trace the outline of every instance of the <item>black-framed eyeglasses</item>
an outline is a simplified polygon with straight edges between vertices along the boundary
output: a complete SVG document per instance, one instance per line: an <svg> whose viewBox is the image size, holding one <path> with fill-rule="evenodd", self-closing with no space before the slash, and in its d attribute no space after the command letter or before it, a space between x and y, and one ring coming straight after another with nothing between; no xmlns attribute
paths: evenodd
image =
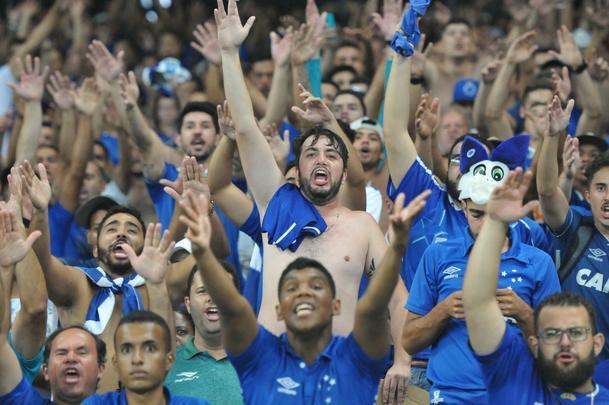
<svg viewBox="0 0 609 405"><path fill-rule="evenodd" d="M563 335L566 334L572 342L578 342L586 340L591 329L590 327L576 326L565 329L552 328L544 329L538 336L544 343L549 344L555 344L561 341Z"/></svg>
<svg viewBox="0 0 609 405"><path fill-rule="evenodd" d="M449 164L460 165L460 155L452 155L449 160Z"/></svg>

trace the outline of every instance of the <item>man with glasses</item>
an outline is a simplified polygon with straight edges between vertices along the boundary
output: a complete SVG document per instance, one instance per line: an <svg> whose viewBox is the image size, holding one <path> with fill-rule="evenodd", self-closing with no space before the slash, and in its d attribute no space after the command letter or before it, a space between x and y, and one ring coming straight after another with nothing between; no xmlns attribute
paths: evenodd
<svg viewBox="0 0 609 405"><path fill-rule="evenodd" d="M597 357L604 344L604 335L597 332L593 306L579 295L566 292L556 293L545 298L534 312L534 334L525 338L515 329L508 327L502 313L502 308L496 297L501 256L505 248L504 240L509 224L528 213L536 204L521 204L532 174L527 173L523 179L519 168L504 185L495 190L487 206L487 217L472 249L465 276L463 292L463 304L470 345L478 359L488 392L489 404L550 404L559 403L580 404L609 403L609 390L595 382L592 377Z"/></svg>

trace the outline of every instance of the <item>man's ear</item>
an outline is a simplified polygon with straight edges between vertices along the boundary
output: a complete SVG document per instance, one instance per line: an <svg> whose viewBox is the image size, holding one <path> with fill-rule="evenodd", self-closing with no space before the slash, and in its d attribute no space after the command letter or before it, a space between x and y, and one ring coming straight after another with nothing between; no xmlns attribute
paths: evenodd
<svg viewBox="0 0 609 405"><path fill-rule="evenodd" d="M284 320L283 316L281 312L280 306L278 303L275 307L275 309L277 317L277 321L282 321Z"/></svg>
<svg viewBox="0 0 609 405"><path fill-rule="evenodd" d="M599 355L603 348L605 343L605 338L603 334L601 333L597 333L597 334L593 336L594 354L596 358Z"/></svg>
<svg viewBox="0 0 609 405"><path fill-rule="evenodd" d="M49 381L48 370L48 365L47 363L43 363L41 368L41 372L43 376L45 381Z"/></svg>
<svg viewBox="0 0 609 405"><path fill-rule="evenodd" d="M534 358L537 359L539 354L538 352L539 350L539 342L537 337L535 336L529 336L527 339L529 347Z"/></svg>
<svg viewBox="0 0 609 405"><path fill-rule="evenodd" d="M584 196L587 202L590 203L590 193L589 188L587 188L584 193Z"/></svg>
<svg viewBox="0 0 609 405"><path fill-rule="evenodd" d="M332 312L333 316L337 316L340 315L341 311L341 303L340 299L333 299L332 304Z"/></svg>
<svg viewBox="0 0 609 405"><path fill-rule="evenodd" d="M526 117L524 106L521 105L518 112L519 116L521 119L525 119L525 115Z"/></svg>
<svg viewBox="0 0 609 405"><path fill-rule="evenodd" d="M184 299L184 304L188 313L191 314L190 301L189 296L185 296Z"/></svg>
<svg viewBox="0 0 609 405"><path fill-rule="evenodd" d="M175 361L175 357L173 351L171 350L167 353L166 362L166 370L167 372L172 368Z"/></svg>

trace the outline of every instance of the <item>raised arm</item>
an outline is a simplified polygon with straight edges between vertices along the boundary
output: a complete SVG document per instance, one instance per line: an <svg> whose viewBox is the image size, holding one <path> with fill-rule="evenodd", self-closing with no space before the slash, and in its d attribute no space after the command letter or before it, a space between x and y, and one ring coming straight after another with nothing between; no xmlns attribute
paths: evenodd
<svg viewBox="0 0 609 405"><path fill-rule="evenodd" d="M23 377L19 363L15 354L8 344L8 338L10 318L10 292L9 288L15 264L21 261L30 249L34 241L40 236L40 232L33 232L26 240L19 230L17 216L14 211L4 206L0 208L0 315L2 319L0 326L0 396L9 393L17 386Z"/></svg>
<svg viewBox="0 0 609 405"><path fill-rule="evenodd" d="M232 161L236 148L235 138L236 134L232 119L227 102L225 100L224 107L218 105L217 109L220 132L224 135L221 139L210 159L208 183L211 198L221 209L235 226L239 227L245 223L249 216L253 208L253 203L249 197L235 185L232 182Z"/></svg>
<svg viewBox="0 0 609 405"><path fill-rule="evenodd" d="M410 82L411 58L394 54L385 96L383 130L387 150L388 168L394 185L399 185L407 172L417 158L416 148L408 132L408 125L410 102Z"/></svg>
<svg viewBox="0 0 609 405"><path fill-rule="evenodd" d="M208 63L207 71L204 78L205 86L210 102L217 104L221 103L225 99L222 84L221 56L215 24L211 21L208 21L203 24L198 24L195 28L194 34L196 41L191 41L191 47L197 51L205 58Z"/></svg>
<svg viewBox="0 0 609 405"><path fill-rule="evenodd" d="M579 153L579 140L575 137L567 136L564 143L563 148L562 160L563 164L563 169L559 177L559 186L564 195L567 200L570 200L572 193L575 175L581 164Z"/></svg>
<svg viewBox="0 0 609 405"><path fill-rule="evenodd" d="M248 183L260 210L264 212L268 203L277 189L284 183L283 175L275 163L269 146L257 125L254 115L251 101L249 97L242 70L239 57L239 47L248 35L250 29L254 22L255 17L250 17L245 25L241 24L235 0L229 0L227 13L222 2L218 0L218 7L215 11L216 24L218 28L218 38L222 54L222 62L225 92L237 131L237 141L241 159Z"/></svg>
<svg viewBox="0 0 609 405"><path fill-rule="evenodd" d="M290 92L286 91L290 86L290 54L292 43L292 34L290 29L282 39L275 31L270 34L271 46L271 52L274 63L274 69L273 78L267 102L267 107L265 115L260 121L261 126L273 123L279 125L285 116L290 102Z"/></svg>
<svg viewBox="0 0 609 405"><path fill-rule="evenodd" d="M488 97L501 65L501 61L497 59L493 59L482 69L481 74L482 79L480 82L480 86L474 102L472 117L473 123L473 128L477 128L479 132L485 132L487 127L485 116L485 111L488 101Z"/></svg>
<svg viewBox="0 0 609 405"><path fill-rule="evenodd" d="M30 227L32 231L36 230L41 232L41 236L33 246L35 252L43 271L49 297L56 305L64 307L71 307L76 304L79 297L87 292L88 285L84 274L66 265L51 255L48 216L48 207L51 196L51 188L47 178L46 170L42 164L37 165L39 177L35 174L31 165L27 161L19 167L19 173L22 178L25 192L31 200L34 208L33 220Z"/></svg>
<svg viewBox="0 0 609 405"><path fill-rule="evenodd" d="M47 83L47 90L51 95L55 104L61 112L61 123L59 137L59 151L62 158L68 164L71 162L73 146L76 130L76 112L74 106L74 101L72 91L72 87L69 78L57 71L50 75L49 85Z"/></svg>
<svg viewBox="0 0 609 405"><path fill-rule="evenodd" d="M357 304L353 335L363 349L370 357L377 358L383 356L386 352L391 339L387 322L387 308L399 278L402 257L408 241L408 237L411 221L423 208L430 192L426 191L413 199L407 207L403 207L405 197L402 193L396 200L390 220L390 231L393 235L390 246L387 250L366 291Z"/></svg>
<svg viewBox="0 0 609 405"><path fill-rule="evenodd" d="M18 57L15 62L16 76L20 79L18 84L9 83L15 94L21 97L25 100L25 104L23 122L17 145L16 156L16 162L21 162L24 160L34 160L42 125L42 109L41 102L44 91L44 82L48 73L48 67L41 68L41 63L38 57L33 59L29 54L25 58L25 63Z"/></svg>
<svg viewBox="0 0 609 405"><path fill-rule="evenodd" d="M46 335L47 307L48 297L43 273L35 254L30 245L23 259L16 263L14 275L19 291L19 296L21 303L21 308L17 314L12 326L12 336L13 346L18 353L26 359L32 359L37 355L44 342ZM11 196L8 204L15 212L15 218L22 218L22 183L17 168L13 167L8 179ZM22 221L16 220L16 230L25 240L26 230ZM10 249L20 250L20 246L14 246L7 241L6 245L1 245L5 252L0 255L9 255L10 251L5 250ZM40 233L36 231L32 233L36 239Z"/></svg>
<svg viewBox="0 0 609 405"><path fill-rule="evenodd" d="M487 355L494 352L498 347L505 333L506 323L500 308L496 294L501 252L506 236L509 224L516 221L525 216L536 206L536 201L527 203L523 206L522 201L532 179L532 172L527 172L523 177L522 169L518 168L510 174L506 182L494 191L487 205L487 216L472 249L465 274L463 290L463 303L470 344L473 350L479 355Z"/></svg>
<svg viewBox="0 0 609 405"><path fill-rule="evenodd" d="M175 331L173 315L173 310L170 301L165 277L167 271L169 258L176 243L171 241L166 230L161 238L161 223L151 223L147 226L143 249L139 255L126 243L122 245L128 257L133 269L146 280L146 288L148 293L149 305L149 310L163 317L170 327L172 342L172 351L175 351Z"/></svg>
<svg viewBox="0 0 609 405"><path fill-rule="evenodd" d="M197 200L191 193L187 193L182 204L184 214L181 219L188 227L187 237L192 241L193 251L202 279L219 311L223 333L223 340L226 351L232 355L238 355L244 352L252 343L258 333L258 326L255 314L248 302L235 287L229 275L218 262L209 247L209 243L211 235L211 226L208 218L205 214L208 210L208 204L205 196L200 196Z"/></svg>
<svg viewBox="0 0 609 405"><path fill-rule="evenodd" d="M513 130L506 118L504 112L510 93L510 85L512 77L514 76L517 65L529 60L537 47L533 42L536 35L535 31L530 31L515 39L509 48L504 62L500 69L488 95L485 114L487 127L489 132L500 139L507 139L513 135Z"/></svg>
<svg viewBox="0 0 609 405"><path fill-rule="evenodd" d="M429 94L423 94L421 98L415 114L415 128L416 136L415 143L418 154L427 167L434 171L435 167L434 162L434 149L435 135L439 121L440 113L440 103L438 98L431 98Z"/></svg>
<svg viewBox="0 0 609 405"><path fill-rule="evenodd" d="M569 122L571 112L574 104L573 100L569 101L564 111L561 107L558 95L554 95L548 111L550 125L548 133L543 140L537 166L536 181L541 207L545 222L552 230L556 231L563 225L568 213L569 206L568 200L559 187L558 156L558 150L559 138L563 134Z"/></svg>
<svg viewBox="0 0 609 405"><path fill-rule="evenodd" d="M75 212L79 205L79 196L82 186L86 167L92 152L93 145L92 118L96 108L99 97L99 93L96 91L94 79L87 78L73 95L74 102L78 112L78 124L76 138L73 148L69 167L62 180L59 198L60 204L69 212Z"/></svg>
<svg viewBox="0 0 609 405"><path fill-rule="evenodd" d="M583 111L578 124L576 135L589 131L598 134L600 129L601 115L601 101L599 92L592 80L588 72L587 65L581 52L576 44L572 33L563 25L557 32L557 36L559 48L559 52L551 51L551 55L567 66L572 71L571 78L575 95L575 99Z"/></svg>

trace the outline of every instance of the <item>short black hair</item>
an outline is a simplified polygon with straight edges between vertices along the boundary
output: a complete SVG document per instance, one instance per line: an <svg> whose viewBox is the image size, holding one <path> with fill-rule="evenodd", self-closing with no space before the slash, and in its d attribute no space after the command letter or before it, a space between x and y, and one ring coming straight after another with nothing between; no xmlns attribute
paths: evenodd
<svg viewBox="0 0 609 405"><path fill-rule="evenodd" d="M109 152L107 147L103 142L99 140L95 140L93 144L94 146L96 145L102 148L104 152L106 161L108 158L109 160Z"/></svg>
<svg viewBox="0 0 609 405"><path fill-rule="evenodd" d="M357 73L353 67L349 65L338 65L334 67L327 73L326 77L326 81L330 81L330 82L334 83L332 80L333 76L338 73L347 72L352 73L355 78L357 75Z"/></svg>
<svg viewBox="0 0 609 405"><path fill-rule="evenodd" d="M290 272L295 271L302 270L308 268L312 268L316 269L322 273L327 279L331 289L332 297L335 298L336 294L336 287L332 276L325 266L316 260L308 258L303 257L299 257L293 261L285 268L280 277L278 285L278 296L280 295L282 286L283 286L285 279Z"/></svg>
<svg viewBox="0 0 609 405"><path fill-rule="evenodd" d="M597 333L596 320L596 313L594 307L590 302L580 295L572 292L563 292L565 291L555 293L545 298L534 311L534 327L537 334L539 323L539 317L542 309L549 306L572 307L584 307L589 317L591 329L593 335Z"/></svg>
<svg viewBox="0 0 609 405"><path fill-rule="evenodd" d="M215 128L217 133L221 132L220 131L217 114L216 106L209 102L205 102L191 101L186 104L180 113L178 120L178 131L181 131L184 119L186 115L192 112L200 112L205 113L211 116Z"/></svg>
<svg viewBox="0 0 609 405"><path fill-rule="evenodd" d="M450 157L453 153L453 151L457 144L463 142L466 136L469 136L477 140L483 144L488 150L490 155L490 153L494 148L493 143L489 142L486 138L482 137L475 133L469 133L461 136L456 139L451 146L449 150L448 158L450 159Z"/></svg>
<svg viewBox="0 0 609 405"><path fill-rule="evenodd" d="M524 104L529 94L534 91L541 90L548 90L554 93L554 88L552 84L551 79L542 75L538 75L529 81L528 81L522 95L521 99L523 104Z"/></svg>
<svg viewBox="0 0 609 405"><path fill-rule="evenodd" d="M85 332L93 338L95 342L96 348L97 360L98 366L104 365L106 361L106 345L104 341L98 336L94 334L83 326L76 324L57 329L47 337L44 344L43 357L43 364L47 364L50 356L52 345L54 341L59 335L68 330L75 329L81 330Z"/></svg>
<svg viewBox="0 0 609 405"><path fill-rule="evenodd" d="M335 48L335 51L341 48L349 47L351 48L355 48L361 51L362 51L361 47L360 46L357 42L347 39L345 39L338 43Z"/></svg>
<svg viewBox="0 0 609 405"><path fill-rule="evenodd" d="M218 261L221 265L231 277L234 285L237 290L240 291L240 283L239 276L235 268L232 264L227 261L223 259L219 259ZM198 272L198 268L196 264L192 268L189 274L187 282L187 294L190 295L190 293L195 274Z"/></svg>
<svg viewBox="0 0 609 405"><path fill-rule="evenodd" d="M336 148L343 162L344 168L346 169L348 161L348 149L344 142L339 135L332 131L321 127L315 127L308 130L299 136L294 141L294 149L295 159L298 163L302 151L302 147L305 141L310 137L314 137L312 143L313 145L316 144L320 137L324 136L329 139L331 146Z"/></svg>
<svg viewBox="0 0 609 405"><path fill-rule="evenodd" d="M586 179L588 186L590 186L593 178L596 173L602 169L609 166L609 152L604 152L598 156L591 162L587 166L585 171Z"/></svg>
<svg viewBox="0 0 609 405"><path fill-rule="evenodd" d="M325 84L330 85L335 88L337 92L340 90L338 85L333 81L328 78L326 78L326 79L322 81L322 85Z"/></svg>
<svg viewBox="0 0 609 405"><path fill-rule="evenodd" d="M340 95L348 94L352 95L357 98L362 108L363 114L365 117L367 114L367 112L364 100L362 94L362 93L349 89L344 89L338 91L335 97L335 101Z"/></svg>
<svg viewBox="0 0 609 405"><path fill-rule="evenodd" d="M467 20L463 18L451 18L444 26L442 29L442 33L444 33L449 25L460 24L467 26L470 31L472 30L472 26L470 22Z"/></svg>
<svg viewBox="0 0 609 405"><path fill-rule="evenodd" d="M109 209L99 224L97 231L97 237L99 238L100 233L106 221L112 216L116 214L122 213L130 215L136 218L141 227L145 236L146 230L146 226L143 220L139 211L133 208L121 205L117 205Z"/></svg>
<svg viewBox="0 0 609 405"><path fill-rule="evenodd" d="M116 328L114 335L114 344L116 350L116 337L118 329L123 325L127 324L142 323L151 323L159 325L163 331L163 336L166 352L171 351L172 347L171 334L167 322L159 315L153 312L145 310L141 310L132 312L121 318Z"/></svg>

